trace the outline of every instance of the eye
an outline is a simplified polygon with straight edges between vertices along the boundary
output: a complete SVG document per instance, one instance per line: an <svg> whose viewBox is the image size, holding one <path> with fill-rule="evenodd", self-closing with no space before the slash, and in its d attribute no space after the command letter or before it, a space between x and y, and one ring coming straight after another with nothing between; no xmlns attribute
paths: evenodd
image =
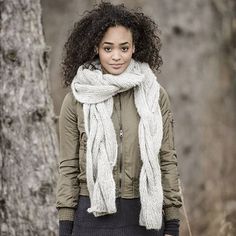
<svg viewBox="0 0 236 236"><path fill-rule="evenodd" d="M122 47L122 51L125 52L129 50L129 47Z"/></svg>
<svg viewBox="0 0 236 236"><path fill-rule="evenodd" d="M112 48L111 50L111 47L104 47L104 50L107 52L111 52Z"/></svg>

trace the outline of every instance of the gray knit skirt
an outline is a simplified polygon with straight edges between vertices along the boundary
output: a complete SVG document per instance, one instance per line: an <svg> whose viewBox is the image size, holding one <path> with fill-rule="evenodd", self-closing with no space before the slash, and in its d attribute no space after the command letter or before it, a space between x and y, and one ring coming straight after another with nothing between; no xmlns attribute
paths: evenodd
<svg viewBox="0 0 236 236"><path fill-rule="evenodd" d="M117 213L98 217L94 217L94 215L87 212L87 210L90 206L90 202L89 197L85 196L80 196L77 209L76 209L72 236L164 236L164 224L159 231L155 230L148 230L144 227L139 225L139 215L141 206L139 198L131 199L116 198Z"/></svg>

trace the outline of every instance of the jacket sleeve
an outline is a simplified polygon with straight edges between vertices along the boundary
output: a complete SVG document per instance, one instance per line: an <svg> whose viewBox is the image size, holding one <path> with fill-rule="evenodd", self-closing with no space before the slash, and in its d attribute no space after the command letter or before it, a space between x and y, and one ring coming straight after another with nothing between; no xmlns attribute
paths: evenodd
<svg viewBox="0 0 236 236"><path fill-rule="evenodd" d="M59 119L59 136L60 140L59 171L59 176L57 184L56 205L59 215L59 220L68 220L73 221L75 209L77 206L79 191L79 184L77 178L79 171L79 133L77 125L76 105L76 101L73 97L72 93L70 91L65 97L62 104Z"/></svg>
<svg viewBox="0 0 236 236"><path fill-rule="evenodd" d="M171 109L169 97L167 93L162 86L160 89L160 106L162 114L163 120L163 136L162 143L160 151L160 165L162 177L162 182L164 197L164 210L165 220L179 219L180 217L179 210L182 205L182 203L179 186L179 176L177 166L177 154L175 149L174 136L174 124L173 115Z"/></svg>

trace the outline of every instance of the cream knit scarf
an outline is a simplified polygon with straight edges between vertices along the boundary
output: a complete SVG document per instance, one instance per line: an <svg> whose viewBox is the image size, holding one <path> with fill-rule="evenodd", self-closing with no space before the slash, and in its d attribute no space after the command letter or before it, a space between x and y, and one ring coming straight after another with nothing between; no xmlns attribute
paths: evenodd
<svg viewBox="0 0 236 236"><path fill-rule="evenodd" d="M134 88L134 95L136 108L140 117L139 130L139 142L141 157L143 164L141 169L139 186L141 205L139 224L149 229L160 229L162 224L163 189L162 191L160 165L159 167L158 155L161 145L163 133L161 111L159 105L159 92L160 86L154 74L147 63L140 63L131 58L131 62L126 70L120 75L103 74L99 62L96 60L96 69L85 69L84 66L80 66L72 82L71 86L73 94L76 100L83 103L83 107L85 123L85 129L87 136L86 173L88 190L90 195L91 207L87 210L95 216L116 213L115 194L115 183L112 172L117 160L117 143L115 130L111 118L113 110L113 96L121 92Z"/></svg>

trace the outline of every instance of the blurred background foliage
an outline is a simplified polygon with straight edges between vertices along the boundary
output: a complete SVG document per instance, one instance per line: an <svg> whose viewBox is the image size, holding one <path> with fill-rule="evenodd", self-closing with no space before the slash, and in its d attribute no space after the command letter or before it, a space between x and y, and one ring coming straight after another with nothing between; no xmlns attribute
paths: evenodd
<svg viewBox="0 0 236 236"><path fill-rule="evenodd" d="M236 43L236 0L145 0L135 0L117 1L113 0L114 4L123 3L130 8L140 8L157 22L161 31L162 46L161 53L164 63L161 69L161 73L157 75L160 82L166 89L170 96L175 122L175 140L179 163L179 168L187 214L193 235L225 236L236 235L236 192L235 188L236 170ZM85 10L91 10L98 1L86 0L88 1L76 0L65 1L61 0L41 0L43 12L43 25L47 44L50 48L50 75L51 95L54 101L55 113L59 115L61 103L68 89L63 88L60 67L63 46L75 21L79 20ZM185 217L182 213L181 236L189 235Z"/></svg>

